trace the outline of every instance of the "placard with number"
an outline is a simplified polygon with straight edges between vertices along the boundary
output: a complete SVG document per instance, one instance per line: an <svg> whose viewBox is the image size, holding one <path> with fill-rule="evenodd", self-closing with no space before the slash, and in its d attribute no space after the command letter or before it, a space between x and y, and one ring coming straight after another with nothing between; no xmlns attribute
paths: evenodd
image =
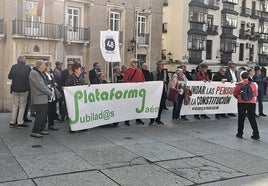
<svg viewBox="0 0 268 186"><path fill-rule="evenodd" d="M113 31L107 30L109 31L100 31L100 44L102 55L105 61L108 62L119 62L121 61L120 57L119 48L119 32L117 31Z"/></svg>

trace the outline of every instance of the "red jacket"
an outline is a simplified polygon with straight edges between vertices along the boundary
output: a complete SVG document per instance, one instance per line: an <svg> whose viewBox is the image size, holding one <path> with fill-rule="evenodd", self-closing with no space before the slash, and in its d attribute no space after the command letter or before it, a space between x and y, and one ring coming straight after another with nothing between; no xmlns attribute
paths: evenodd
<svg viewBox="0 0 268 186"><path fill-rule="evenodd" d="M145 80L142 70L138 68L137 69L131 68L129 68L125 71L124 76L124 82L144 82ZM136 69L136 73L135 71Z"/></svg>
<svg viewBox="0 0 268 186"><path fill-rule="evenodd" d="M209 81L210 80L209 77L208 73L205 73L205 78L203 77L201 72L200 71L196 73L197 80L200 81L205 81L203 80Z"/></svg>
<svg viewBox="0 0 268 186"><path fill-rule="evenodd" d="M254 97L249 101L245 101L241 99L241 93L240 95L241 86L239 84L241 83L242 84L246 84L249 82L247 81L249 80L245 79L239 82L239 83L238 85L237 83L233 92L234 97L238 99L238 103L256 103L256 98L258 95L258 87L256 83L254 82L251 83L250 86L252 89Z"/></svg>

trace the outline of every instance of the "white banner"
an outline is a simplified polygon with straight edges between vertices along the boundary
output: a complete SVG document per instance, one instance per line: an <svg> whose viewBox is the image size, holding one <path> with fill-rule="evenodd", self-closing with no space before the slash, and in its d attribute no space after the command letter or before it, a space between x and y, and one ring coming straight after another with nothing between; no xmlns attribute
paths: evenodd
<svg viewBox="0 0 268 186"><path fill-rule="evenodd" d="M72 131L82 130L116 122L134 119L145 118L157 118L163 87L163 81L152 81L154 82L134 83L126 83L104 84L91 85L66 87L64 89L64 93L66 101L69 118L70 127Z"/></svg>
<svg viewBox="0 0 268 186"><path fill-rule="evenodd" d="M235 86L235 83L225 82L226 83L219 82L215 82L191 81L187 81L187 86L192 92L191 100L189 105L186 105L183 103L181 111L181 115L205 114L228 113L237 113L237 101L232 94Z"/></svg>
<svg viewBox="0 0 268 186"><path fill-rule="evenodd" d="M107 30L109 31L100 31L100 46L102 54L103 57L106 62L121 62L121 60L119 50L119 31L113 31Z"/></svg>

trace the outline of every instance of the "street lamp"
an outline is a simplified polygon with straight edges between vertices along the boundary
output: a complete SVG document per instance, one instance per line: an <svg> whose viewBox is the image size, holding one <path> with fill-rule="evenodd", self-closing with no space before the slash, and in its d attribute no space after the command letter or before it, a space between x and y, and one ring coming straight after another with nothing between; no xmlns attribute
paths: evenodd
<svg viewBox="0 0 268 186"><path fill-rule="evenodd" d="M134 50L136 47L136 40L133 38L135 37L133 37L130 42L130 46L127 50L127 51L131 51L134 52Z"/></svg>
<svg viewBox="0 0 268 186"><path fill-rule="evenodd" d="M172 59L172 53L170 52L167 53L168 61L171 61Z"/></svg>

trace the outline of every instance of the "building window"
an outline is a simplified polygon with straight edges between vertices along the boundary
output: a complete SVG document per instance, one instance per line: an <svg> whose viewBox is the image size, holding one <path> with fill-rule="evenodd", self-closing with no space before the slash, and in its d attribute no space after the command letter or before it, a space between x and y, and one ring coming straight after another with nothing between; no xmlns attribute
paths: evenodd
<svg viewBox="0 0 268 186"><path fill-rule="evenodd" d="M119 31L120 29L120 13L116 12L110 12L109 23L109 28L113 31Z"/></svg>
<svg viewBox="0 0 268 186"><path fill-rule="evenodd" d="M223 2L233 3L234 4L238 4L238 0L223 0Z"/></svg>
<svg viewBox="0 0 268 186"><path fill-rule="evenodd" d="M206 58L207 60L211 60L212 58L212 40L207 40L206 43Z"/></svg>
<svg viewBox="0 0 268 186"><path fill-rule="evenodd" d="M146 16L143 16L139 15L138 18L138 33L141 34L145 34L146 32Z"/></svg>
<svg viewBox="0 0 268 186"><path fill-rule="evenodd" d="M142 54L138 54L137 57L139 64L140 68L142 64L145 63L146 63L146 55Z"/></svg>
<svg viewBox="0 0 268 186"><path fill-rule="evenodd" d="M40 21L41 21L41 17L39 16L37 16L37 2L27 1L25 5L26 15L26 22L27 20L25 27L25 31L27 35L38 35L41 26Z"/></svg>
<svg viewBox="0 0 268 186"><path fill-rule="evenodd" d="M264 33L268 34L268 22L262 22L261 24L260 22L259 31L260 33Z"/></svg>
<svg viewBox="0 0 268 186"><path fill-rule="evenodd" d="M77 32L78 30L79 24L79 20L80 10L77 8L73 8L69 7L68 10L68 31Z"/></svg>
<svg viewBox="0 0 268 186"><path fill-rule="evenodd" d="M244 61L244 44L242 43L240 43L239 50L239 61Z"/></svg>
<svg viewBox="0 0 268 186"><path fill-rule="evenodd" d="M222 19L222 26L228 27L237 28L237 16L229 14L223 14Z"/></svg>
<svg viewBox="0 0 268 186"><path fill-rule="evenodd" d="M266 43L262 43L264 44L259 45L259 54L266 55L268 55L268 44Z"/></svg>
<svg viewBox="0 0 268 186"><path fill-rule="evenodd" d="M138 33L137 33L138 35L137 44L145 45L149 45L149 34L147 32L147 17L142 15L138 15L137 20L137 27L138 27L137 29Z"/></svg>
<svg viewBox="0 0 268 186"><path fill-rule="evenodd" d="M221 39L220 50L224 52L235 53L236 51L236 40L229 39L227 38L223 38L225 39Z"/></svg>
<svg viewBox="0 0 268 186"><path fill-rule="evenodd" d="M202 50L204 49L204 45L206 38L207 37L203 37L198 35L189 35L188 38L188 49L193 50Z"/></svg>
<svg viewBox="0 0 268 186"><path fill-rule="evenodd" d="M189 21L192 22L198 22L205 23L207 18L207 11L208 13L207 9L200 7L192 6L194 7L190 7L189 10Z"/></svg>

